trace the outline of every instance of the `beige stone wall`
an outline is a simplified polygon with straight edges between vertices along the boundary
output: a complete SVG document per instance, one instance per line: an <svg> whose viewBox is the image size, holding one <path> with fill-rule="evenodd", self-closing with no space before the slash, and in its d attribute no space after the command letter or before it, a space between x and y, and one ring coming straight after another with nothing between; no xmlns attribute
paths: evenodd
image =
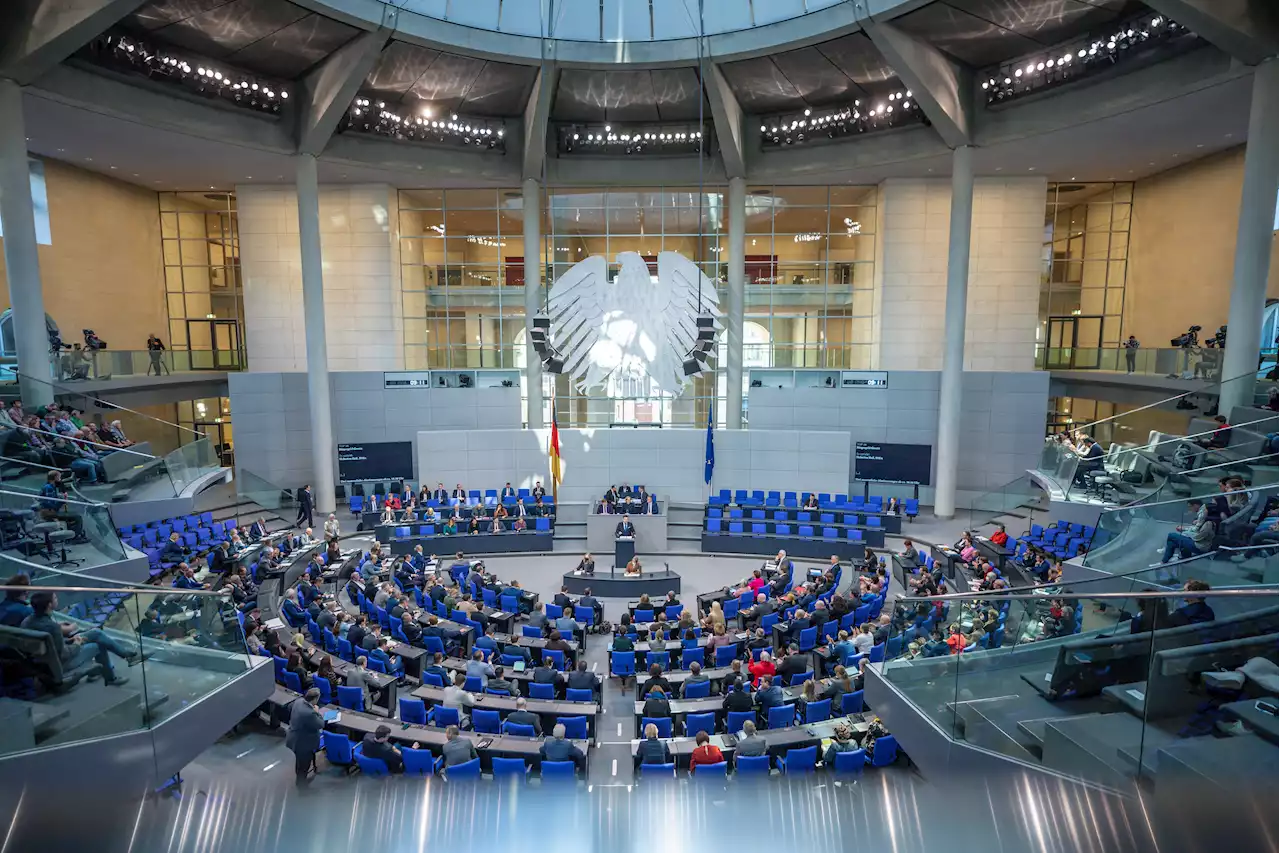
<svg viewBox="0 0 1280 853"><path fill-rule="evenodd" d="M1244 146L1163 172L1136 183L1124 315L1124 332L1135 334L1146 347L1168 346L1169 339L1192 324L1200 324L1208 335L1227 322L1244 165ZM1276 251L1274 237L1268 297L1277 297Z"/></svg>
<svg viewBox="0 0 1280 853"><path fill-rule="evenodd" d="M144 349L148 334L154 332L167 338L167 316L164 298L162 254L157 194L152 191L54 160L44 160L53 244L38 247L46 311L56 320L67 342L80 341L83 328L92 328L114 349ZM0 260L0 311L9 308L9 296L2 255Z"/></svg>

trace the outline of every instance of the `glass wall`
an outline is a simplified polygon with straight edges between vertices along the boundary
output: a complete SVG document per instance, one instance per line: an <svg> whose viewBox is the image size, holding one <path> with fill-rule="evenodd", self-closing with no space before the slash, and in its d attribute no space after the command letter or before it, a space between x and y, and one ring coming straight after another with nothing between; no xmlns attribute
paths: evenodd
<svg viewBox="0 0 1280 853"><path fill-rule="evenodd" d="M189 369L243 369L243 297L235 195L228 192L159 192L159 201L169 323L168 336L164 343L170 350L191 352ZM163 337L165 330L157 329L156 333Z"/></svg>
<svg viewBox="0 0 1280 853"><path fill-rule="evenodd" d="M871 356L876 209L874 187L753 187L747 194L745 367L870 367ZM402 276L407 368L524 367L524 305L523 208L521 191L513 190L406 190L399 194ZM592 254L608 258L610 275L617 273L616 255L627 250L643 255L655 275L658 252L675 250L699 265L716 286L721 310L726 309L727 191L719 187L587 188L549 189L542 215L541 281L544 286ZM545 377L544 399L557 401L557 419L562 426L601 426L618 421L693 426L705 425L708 405L727 396L723 372L725 345L722 335L718 359L678 397L662 394L651 383L613 382L584 394L563 377ZM716 405L717 421L724 424L724 406Z"/></svg>
<svg viewBox="0 0 1280 853"><path fill-rule="evenodd" d="M1100 350L1118 349L1125 336L1122 327L1133 185L1129 183L1052 183L1048 188L1038 344L1038 365L1044 368L1073 369L1100 367Z"/></svg>

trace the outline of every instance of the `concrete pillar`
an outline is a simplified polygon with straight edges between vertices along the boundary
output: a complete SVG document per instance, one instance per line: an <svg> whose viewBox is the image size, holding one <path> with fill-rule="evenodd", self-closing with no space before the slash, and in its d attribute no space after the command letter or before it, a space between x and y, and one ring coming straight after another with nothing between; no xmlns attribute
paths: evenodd
<svg viewBox="0 0 1280 853"><path fill-rule="evenodd" d="M51 359L46 327L25 131L21 88L12 80L0 79L0 224L3 230L4 254L20 376L20 390L28 411L53 402Z"/></svg>
<svg viewBox="0 0 1280 853"><path fill-rule="evenodd" d="M535 429L544 427L543 416L542 368L540 359L532 344L533 317L542 309L541 274L544 265L541 246L540 217L542 206L541 189L537 179L526 179L523 183L523 248L525 283L526 365L525 374L528 402L528 428Z"/></svg>
<svg viewBox="0 0 1280 853"><path fill-rule="evenodd" d="M956 487L957 483L968 280L974 183L972 163L972 146L960 146L953 151L952 186L945 308L945 326L943 358L940 385L934 508L934 516L944 519L953 518L956 508Z"/></svg>
<svg viewBox="0 0 1280 853"><path fill-rule="evenodd" d="M743 367L744 345L743 329L745 305L745 241L746 183L743 177L730 178L728 190L727 303L725 309L726 359L726 428L735 430L742 428L743 410Z"/></svg>
<svg viewBox="0 0 1280 853"><path fill-rule="evenodd" d="M1261 318L1265 302L1273 226L1277 199L1277 185L1280 174L1277 134L1277 100L1280 96L1277 80L1277 60L1273 57L1258 65L1254 72L1252 98L1229 311L1227 348L1224 355L1219 413L1229 417L1233 407L1252 404L1254 382L1250 380L1225 381L1255 373L1259 364Z"/></svg>
<svg viewBox="0 0 1280 853"><path fill-rule="evenodd" d="M335 506L334 462L336 451L333 436L325 319L324 289L319 218L317 167L315 155L297 154L296 159L296 177L306 345L310 421L312 430L312 490L317 514L333 512Z"/></svg>

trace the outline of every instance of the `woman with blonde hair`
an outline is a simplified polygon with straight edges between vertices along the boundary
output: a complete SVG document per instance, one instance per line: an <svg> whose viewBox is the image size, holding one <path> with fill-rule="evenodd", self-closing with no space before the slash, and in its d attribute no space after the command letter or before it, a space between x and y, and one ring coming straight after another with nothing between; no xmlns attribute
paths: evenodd
<svg viewBox="0 0 1280 853"><path fill-rule="evenodd" d="M720 601L713 601L711 607L709 616L713 630L722 631L727 629L727 623L723 612L723 608Z"/></svg>

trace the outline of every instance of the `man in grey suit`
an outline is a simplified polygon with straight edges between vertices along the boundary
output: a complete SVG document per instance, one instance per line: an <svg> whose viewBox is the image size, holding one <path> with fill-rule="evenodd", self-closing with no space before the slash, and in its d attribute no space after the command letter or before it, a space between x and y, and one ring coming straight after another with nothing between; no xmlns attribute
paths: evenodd
<svg viewBox="0 0 1280 853"><path fill-rule="evenodd" d="M684 697L690 685L694 685L709 682L709 677L702 673L702 665L695 661L690 663L689 668L689 674L685 679L681 687L681 696Z"/></svg>
<svg viewBox="0 0 1280 853"><path fill-rule="evenodd" d="M516 710L507 715L506 722L518 725L532 725L535 736L542 736L540 716L527 710L527 700L523 697L519 697L516 703Z"/></svg>
<svg viewBox="0 0 1280 853"><path fill-rule="evenodd" d="M366 669L368 661L366 656L359 656L356 661L356 666L349 668L345 678L345 686L352 687L360 687L363 694L363 709L367 711L370 701L370 691L371 677Z"/></svg>
<svg viewBox="0 0 1280 853"><path fill-rule="evenodd" d="M446 742L441 749L445 767L448 767L468 762L478 757L475 747L471 740L460 738L458 726L451 725L446 728Z"/></svg>
<svg viewBox="0 0 1280 853"><path fill-rule="evenodd" d="M286 745L295 755L295 765L296 783L298 787L305 787L310 781L309 774L315 763L315 756L321 745L321 732L324 726L323 716L318 707L321 692L313 687L303 696L290 704L289 730L286 739Z"/></svg>
<svg viewBox="0 0 1280 853"><path fill-rule="evenodd" d="M766 755L768 745L766 740L758 734L755 723L747 719L743 724L742 732L744 736L738 740L735 746L735 759L745 756L750 757Z"/></svg>

